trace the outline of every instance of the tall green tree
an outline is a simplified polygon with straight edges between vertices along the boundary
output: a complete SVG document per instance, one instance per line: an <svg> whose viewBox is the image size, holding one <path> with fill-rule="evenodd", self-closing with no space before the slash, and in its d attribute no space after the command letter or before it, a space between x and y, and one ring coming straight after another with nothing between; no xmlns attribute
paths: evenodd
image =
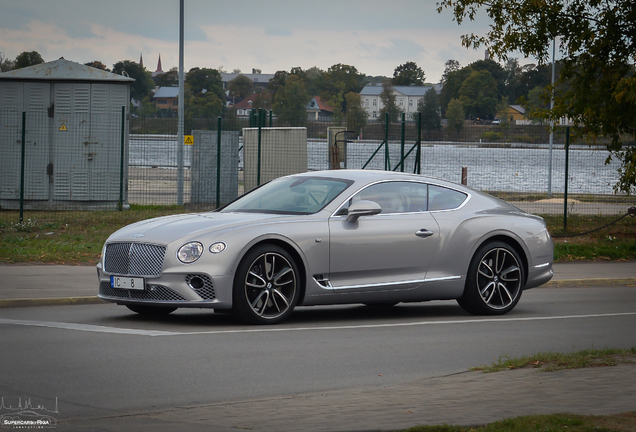
<svg viewBox="0 0 636 432"><path fill-rule="evenodd" d="M463 129L465 116L463 107L461 101L457 99L452 99L448 105L447 114L448 126L451 131L458 133Z"/></svg>
<svg viewBox="0 0 636 432"><path fill-rule="evenodd" d="M307 104L311 98L306 89L304 81L298 75L289 75L285 81L285 85L276 92L273 105L273 110L281 122L293 126L303 126L307 118Z"/></svg>
<svg viewBox="0 0 636 432"><path fill-rule="evenodd" d="M206 92L213 92L219 100L225 100L225 93L223 87L222 78L220 73L218 70L209 68L200 68L196 67L189 70L185 78L185 83L189 88L192 94L195 95Z"/></svg>
<svg viewBox="0 0 636 432"><path fill-rule="evenodd" d="M482 70L480 71L474 71L467 77L459 91L460 99L468 115L472 117L483 118L494 117L498 101L497 92L497 83L488 70Z"/></svg>
<svg viewBox="0 0 636 432"><path fill-rule="evenodd" d="M392 81L388 79L384 81L382 86L383 88L379 96L383 107L379 111L379 118L383 121L385 118L388 112L390 122L397 121L398 117L401 112L397 105L396 100L396 96L391 82Z"/></svg>
<svg viewBox="0 0 636 432"><path fill-rule="evenodd" d="M131 98L141 101L155 86L150 72L138 63L130 60L124 60L116 63L113 66L112 73L120 75L125 75L131 78L135 79L135 81L131 83Z"/></svg>
<svg viewBox="0 0 636 432"><path fill-rule="evenodd" d="M425 82L425 73L415 62L409 61L396 67L393 75L392 84L396 86L423 86Z"/></svg>
<svg viewBox="0 0 636 432"><path fill-rule="evenodd" d="M347 120L347 129L355 131L356 135L360 135L362 129L367 125L368 113L364 107L359 93L350 92L345 95L347 108L346 118Z"/></svg>
<svg viewBox="0 0 636 432"><path fill-rule="evenodd" d="M426 130L429 135L431 130L441 130L441 118L440 114L437 93L432 87L425 94L423 98L418 101L418 112L422 114L422 128Z"/></svg>
<svg viewBox="0 0 636 432"><path fill-rule="evenodd" d="M227 84L227 88L231 97L243 98L249 95L253 92L253 84L252 80L243 74L239 74L237 77L232 80Z"/></svg>
<svg viewBox="0 0 636 432"><path fill-rule="evenodd" d="M168 71L157 75L153 77L153 81L155 82L156 86L163 87L167 87L178 86L179 80L179 72L177 67L173 67Z"/></svg>
<svg viewBox="0 0 636 432"><path fill-rule="evenodd" d="M26 51L21 53L16 57L15 62L14 69L19 69L39 64L44 63L44 60L41 55L37 51L33 51L29 52Z"/></svg>
<svg viewBox="0 0 636 432"><path fill-rule="evenodd" d="M484 35L467 34L462 37L464 46L475 48L485 45L492 55L505 60L511 52L519 51L526 57L536 57L541 65L551 61L552 42L558 38L559 52L563 66L555 87L548 87L547 92L553 92L555 107L545 113L554 121L566 116L578 126L574 131L575 138L595 139L606 136L611 141L607 146L610 153L607 163L612 157L620 160L619 178L614 190L630 194L636 191L636 146L623 146L625 141L636 141L636 78L634 68L636 61L636 3L632 0L536 0L440 0L438 11L450 9L459 25L466 19L473 21L482 7L492 20L489 31Z"/></svg>

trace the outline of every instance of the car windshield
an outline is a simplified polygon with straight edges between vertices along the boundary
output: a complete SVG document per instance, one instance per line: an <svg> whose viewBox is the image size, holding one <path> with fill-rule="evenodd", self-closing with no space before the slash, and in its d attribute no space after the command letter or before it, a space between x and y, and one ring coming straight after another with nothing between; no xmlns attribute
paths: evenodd
<svg viewBox="0 0 636 432"><path fill-rule="evenodd" d="M223 208L220 212L241 212L287 214L312 214L321 210L349 186L354 182L342 179L318 177L287 177L272 181L254 190Z"/></svg>

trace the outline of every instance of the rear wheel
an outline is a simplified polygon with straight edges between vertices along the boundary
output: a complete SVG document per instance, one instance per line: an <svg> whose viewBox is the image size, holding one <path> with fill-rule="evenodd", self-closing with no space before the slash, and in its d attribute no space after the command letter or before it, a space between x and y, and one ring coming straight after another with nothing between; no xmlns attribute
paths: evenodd
<svg viewBox="0 0 636 432"><path fill-rule="evenodd" d="M280 322L287 318L292 312L298 300L300 291L299 270L293 258L282 248L272 245L262 245L248 252L239 265L235 278L233 292L233 303L235 313L246 322L257 324L272 324Z"/></svg>
<svg viewBox="0 0 636 432"><path fill-rule="evenodd" d="M141 315L148 316L158 316L167 315L173 312L178 308L174 307L149 306L145 305L126 305L127 308L132 311Z"/></svg>
<svg viewBox="0 0 636 432"><path fill-rule="evenodd" d="M470 313L485 315L499 315L507 313L515 307L519 300L523 289L524 277L524 271L519 254L509 245L502 242L491 242L481 247L474 256L469 268L463 296L457 300L461 307Z"/></svg>

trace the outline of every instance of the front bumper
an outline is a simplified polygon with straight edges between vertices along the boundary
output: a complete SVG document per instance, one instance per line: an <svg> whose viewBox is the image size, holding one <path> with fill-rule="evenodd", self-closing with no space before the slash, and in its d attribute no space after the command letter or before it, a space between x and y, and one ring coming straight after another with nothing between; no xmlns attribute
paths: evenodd
<svg viewBox="0 0 636 432"><path fill-rule="evenodd" d="M99 287L98 297L103 300L119 304L136 304L193 308L231 309L232 305L231 289L226 288L232 286L232 276L212 276L208 274L199 272L187 273L163 273L158 276L144 277L144 289L140 290L115 288L111 287L110 278L111 274L105 272L99 263L97 268Z"/></svg>

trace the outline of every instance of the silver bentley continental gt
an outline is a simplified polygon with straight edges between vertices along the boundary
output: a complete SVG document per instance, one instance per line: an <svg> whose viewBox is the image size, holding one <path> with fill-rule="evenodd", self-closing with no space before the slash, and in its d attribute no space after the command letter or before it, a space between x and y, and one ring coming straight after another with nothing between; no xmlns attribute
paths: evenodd
<svg viewBox="0 0 636 432"><path fill-rule="evenodd" d="M179 308L211 308L218 312L232 312L246 322L260 324L278 323L289 317L296 306L356 303L379 306L391 306L401 302L455 299L464 310L477 314L505 314L514 308L524 290L546 283L552 277L553 244L543 219L525 212L501 200L460 185L424 176L382 171L336 170L286 176L262 185L217 211L161 217L139 222L120 229L107 239L98 267L100 299L124 305L138 314L167 314Z"/></svg>

